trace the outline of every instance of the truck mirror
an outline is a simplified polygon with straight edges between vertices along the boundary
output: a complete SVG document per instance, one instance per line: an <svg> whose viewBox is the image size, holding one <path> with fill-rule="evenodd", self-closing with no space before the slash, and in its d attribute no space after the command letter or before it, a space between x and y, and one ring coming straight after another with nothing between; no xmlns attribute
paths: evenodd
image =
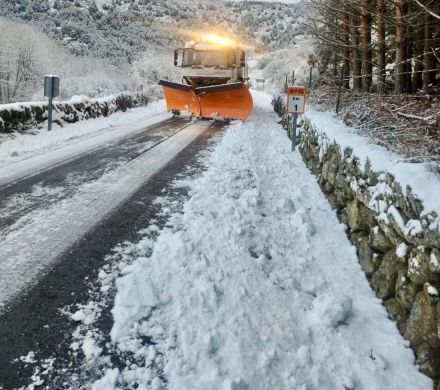
<svg viewBox="0 0 440 390"><path fill-rule="evenodd" d="M240 54L240 67L245 67L246 65L246 53L245 51L241 51Z"/></svg>
<svg viewBox="0 0 440 390"><path fill-rule="evenodd" d="M174 52L174 66L177 66L178 64L178 50L177 48Z"/></svg>

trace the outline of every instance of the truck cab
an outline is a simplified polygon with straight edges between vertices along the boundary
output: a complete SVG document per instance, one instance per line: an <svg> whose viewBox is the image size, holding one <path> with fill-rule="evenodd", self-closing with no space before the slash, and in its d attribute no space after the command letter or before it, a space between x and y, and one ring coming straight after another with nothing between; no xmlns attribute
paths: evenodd
<svg viewBox="0 0 440 390"><path fill-rule="evenodd" d="M209 44L191 42L184 48L176 49L174 53L174 65L182 68L181 75L183 83L197 87L204 86L218 85L235 82L246 82L248 79L248 72L246 64L246 52L236 47L227 47Z"/></svg>

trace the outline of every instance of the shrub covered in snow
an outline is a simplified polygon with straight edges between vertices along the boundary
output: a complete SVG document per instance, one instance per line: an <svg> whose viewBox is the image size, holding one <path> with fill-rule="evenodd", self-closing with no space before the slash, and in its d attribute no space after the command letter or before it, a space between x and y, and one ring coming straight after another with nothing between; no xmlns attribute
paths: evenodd
<svg viewBox="0 0 440 390"><path fill-rule="evenodd" d="M421 94L411 95L378 96L374 94L366 94L353 92L342 88L339 116L348 126L355 127L371 138L374 143L381 145L394 152L399 153L407 162L428 162L434 171L440 172L440 97ZM310 101L318 109L335 111L336 98L333 85L322 85L310 92Z"/></svg>
<svg viewBox="0 0 440 390"><path fill-rule="evenodd" d="M126 111L127 109L143 105L147 105L149 99L145 95L129 93L124 93L103 98L91 99L86 96L75 96L69 101L54 102L53 121L61 126L65 123L73 123L82 120L103 116L107 116L117 111ZM48 102L25 102L0 105L0 132L22 131L41 126L47 121Z"/></svg>
<svg viewBox="0 0 440 390"><path fill-rule="evenodd" d="M115 102L117 109L124 112L128 110L127 109L133 108L134 105L133 100L131 95L127 94L121 94L116 97Z"/></svg>

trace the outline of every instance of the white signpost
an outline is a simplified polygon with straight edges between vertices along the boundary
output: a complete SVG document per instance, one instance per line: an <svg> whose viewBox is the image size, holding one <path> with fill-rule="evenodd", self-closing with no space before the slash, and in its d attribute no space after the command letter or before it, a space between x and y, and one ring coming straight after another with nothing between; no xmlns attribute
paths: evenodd
<svg viewBox="0 0 440 390"><path fill-rule="evenodd" d="M287 113L292 115L292 127L291 131L292 145L292 151L294 151L296 146L296 135L297 123L298 115L305 113L306 92L306 88L301 86L290 86L287 90L287 103L286 101L287 109Z"/></svg>

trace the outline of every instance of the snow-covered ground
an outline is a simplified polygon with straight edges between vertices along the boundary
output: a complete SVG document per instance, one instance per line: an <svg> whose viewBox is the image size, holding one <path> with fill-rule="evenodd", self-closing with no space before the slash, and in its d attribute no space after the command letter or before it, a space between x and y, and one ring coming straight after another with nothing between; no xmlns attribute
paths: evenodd
<svg viewBox="0 0 440 390"><path fill-rule="evenodd" d="M440 181L438 175L431 171L427 165L423 163L417 163L407 162L400 156L388 150L381 146L374 144L357 130L344 124L334 113L317 111L312 109L305 113L305 118L310 119L311 125L328 138L323 143L335 141L343 150L347 147L351 148L363 167L368 160L373 171L378 172L388 172L394 175L397 181L402 187L403 192L406 193L407 186L410 186L413 193L416 197L422 201L424 208L424 215L433 211L438 214L438 218L430 224L433 230L440 229L440 190Z"/></svg>
<svg viewBox="0 0 440 390"><path fill-rule="evenodd" d="M90 151L96 150L102 146L139 131L171 116L166 112L164 99L151 103L146 107L132 109L127 112L118 112L110 116L69 124L62 127L54 124L52 132L45 129L36 129L28 134L21 134L3 135L0 144L0 186L37 172Z"/></svg>
<svg viewBox="0 0 440 390"><path fill-rule="evenodd" d="M379 390L432 388L431 380L416 370L413 353L370 288L357 260L355 251L313 176L308 172L298 152L290 152L290 144L271 107L269 96L254 92L255 109L249 123L233 122L212 153L204 157L205 172L199 177L181 184L190 188L190 195L181 212L173 214L154 242L148 238L136 244L139 255L127 265L121 264L113 310L114 325L111 331L111 343L126 364L116 367L106 355L105 335L89 332L71 345L74 350L81 349L86 357L86 367L90 369L99 365L106 367L101 378L90 387L95 390L120 388L198 390L336 389ZM97 318L91 303L86 314L80 309L72 318L91 327ZM107 291L112 282L111 274L101 271L102 291Z"/></svg>

